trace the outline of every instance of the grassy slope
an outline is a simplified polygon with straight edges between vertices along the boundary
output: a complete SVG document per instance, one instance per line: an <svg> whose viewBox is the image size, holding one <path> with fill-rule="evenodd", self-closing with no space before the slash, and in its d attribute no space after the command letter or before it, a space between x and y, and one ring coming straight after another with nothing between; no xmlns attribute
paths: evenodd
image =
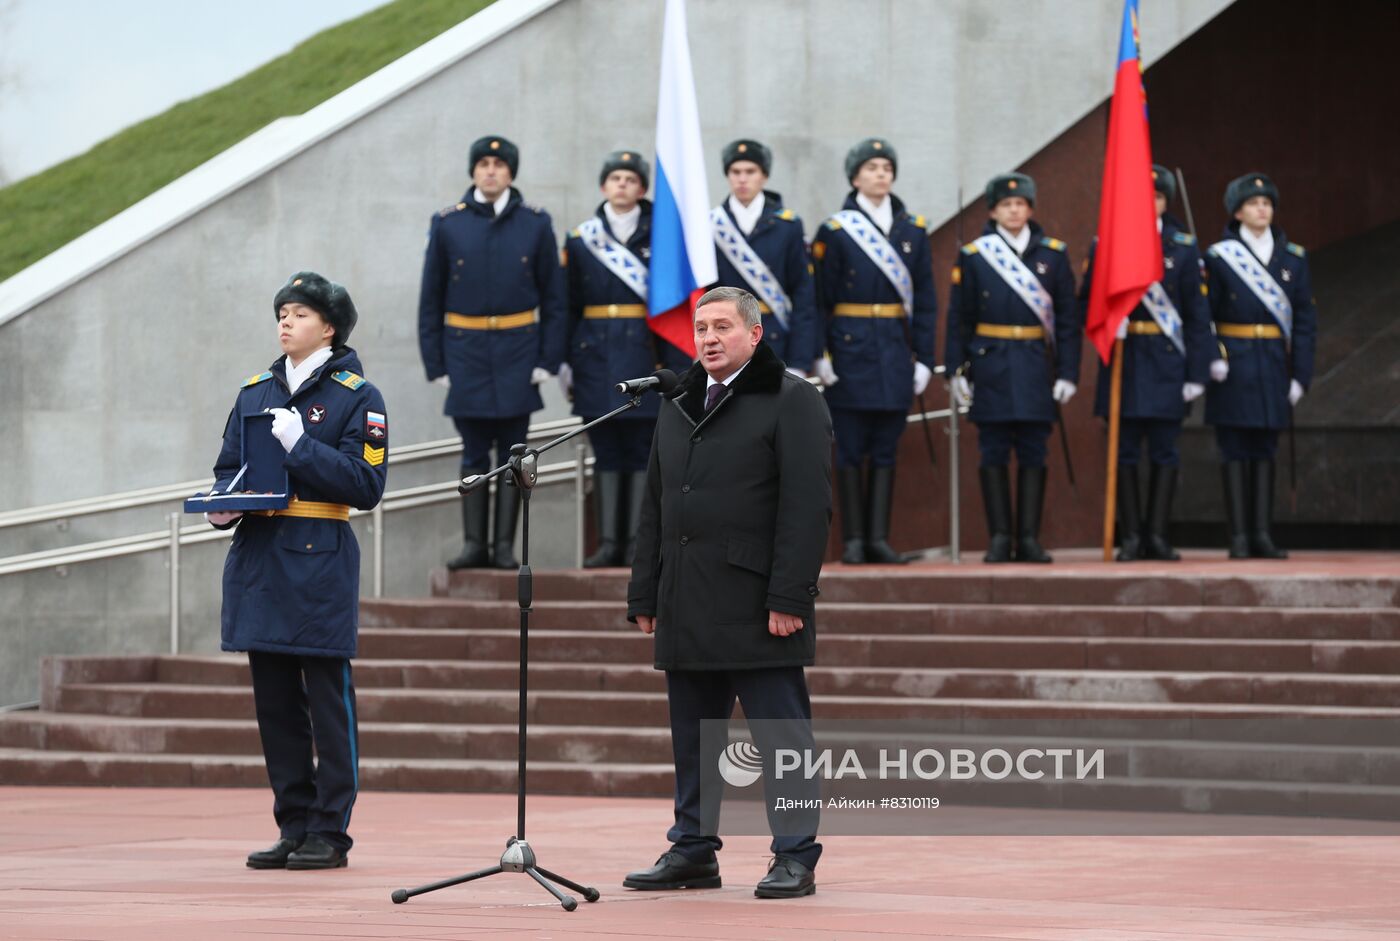
<svg viewBox="0 0 1400 941"><path fill-rule="evenodd" d="M317 34L280 57L222 87L185 102L102 141L87 152L0 190L0 281L8 277L128 207L280 117L305 112L487 6L492 0L395 0L360 17Z"/></svg>

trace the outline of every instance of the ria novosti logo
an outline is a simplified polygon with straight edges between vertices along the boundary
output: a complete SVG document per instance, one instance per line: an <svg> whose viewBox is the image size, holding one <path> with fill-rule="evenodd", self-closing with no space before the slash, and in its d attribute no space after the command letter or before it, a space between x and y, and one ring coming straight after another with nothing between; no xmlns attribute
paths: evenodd
<svg viewBox="0 0 1400 941"><path fill-rule="evenodd" d="M760 752L751 742L740 741L729 744L718 759L719 772L724 781L735 787L746 787L757 781L762 774L762 757Z"/></svg>

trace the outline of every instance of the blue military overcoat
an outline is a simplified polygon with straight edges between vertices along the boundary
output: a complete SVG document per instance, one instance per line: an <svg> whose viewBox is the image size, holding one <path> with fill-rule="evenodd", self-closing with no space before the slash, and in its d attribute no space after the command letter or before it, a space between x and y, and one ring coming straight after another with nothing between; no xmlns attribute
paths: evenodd
<svg viewBox="0 0 1400 941"><path fill-rule="evenodd" d="M764 208L752 231L745 238L752 250L770 270L792 304L786 328L771 312L763 314L764 339L780 359L793 368L809 371L818 353L818 324L811 264L806 245L802 220L791 210L783 208L781 196L777 192L765 191ZM737 287L752 291L752 287L723 251L717 249L718 286ZM727 198L721 208L738 230Z"/></svg>
<svg viewBox="0 0 1400 941"><path fill-rule="evenodd" d="M573 372L573 414L588 418L599 417L625 403L628 399L613 387L620 381L647 376L662 367L681 373L690 367L693 359L651 331L645 318L586 319L584 308L612 305L646 306L647 301L591 253L577 229L570 231L564 253L570 325L566 357ZM649 262L652 203L641 200L642 216L625 246L643 266ZM640 407L625 413L618 418L656 420L660 396L644 395ZM595 213L611 236L602 204Z"/></svg>
<svg viewBox="0 0 1400 941"><path fill-rule="evenodd" d="M932 370L934 366L937 307L930 248L923 216L909 215L900 199L892 195L893 221L887 239L907 268L913 284L913 316L889 318L838 316L837 304L901 305L900 293L878 265L851 239L834 217L821 224L814 238L812 252L815 266L818 309L825 325L824 349L829 352L839 381L824 392L831 409L908 411L913 400L913 364L916 359ZM843 209L862 212L853 192L846 199Z"/></svg>
<svg viewBox="0 0 1400 941"><path fill-rule="evenodd" d="M360 563L359 547L349 523L334 519L244 514L238 521L223 573L222 650L231 651L253 650L311 656L352 657L356 654ZM383 397L364 377L355 351L343 348L305 380L293 396L288 393L284 358L243 384L227 422L222 448L214 468L217 489L224 491L240 471L242 416L261 413L270 408L296 408L303 419L304 435L284 458L292 493L300 501L340 504L369 511L380 501L386 483L388 426Z"/></svg>
<svg viewBox="0 0 1400 941"><path fill-rule="evenodd" d="M1292 344L1280 339L1244 339L1219 336L1230 366L1227 381L1208 386L1205 421L1215 425L1278 429L1288 427L1291 411L1287 397L1290 379L1295 379L1307 390L1313 375L1317 319L1306 252L1302 246L1288 242L1282 229L1273 226L1274 249L1266 269L1291 303L1293 312ZM1218 324L1274 325L1278 323L1266 306L1213 248L1206 252L1208 295L1213 320ZM1239 221L1231 222L1222 238L1239 242Z"/></svg>
<svg viewBox="0 0 1400 941"><path fill-rule="evenodd" d="M421 285L419 315L420 351L428 379L448 375L452 383L443 408L446 415L470 418L503 418L530 414L543 404L531 375L536 366L555 373L563 357L566 323L564 288L550 216L542 210L525 204L513 188L507 206L496 216L492 205L476 201L471 190L457 203L438 212L431 220ZM538 309L537 321L508 329L467 329L444 324L447 313L474 317L523 313Z"/></svg>
<svg viewBox="0 0 1400 941"><path fill-rule="evenodd" d="M1200 257L1196 239L1184 231L1176 220L1164 214L1161 237L1164 262L1163 289L1182 318L1185 354L1180 353L1174 343L1164 335L1129 334L1124 341L1124 361L1122 373L1121 416L1130 419L1183 420L1188 409L1181 392L1186 381L1204 385L1209 381L1209 365L1217 352L1210 328L1210 312L1203 288ZM1108 415L1112 363L1099 369L1094 413L1102 418ZM1097 241L1091 247L1079 293L1081 324L1086 316ZM1130 315L1130 320L1154 322L1146 308L1139 304Z"/></svg>
<svg viewBox="0 0 1400 941"><path fill-rule="evenodd" d="M1053 304L1055 344L1049 348L1045 340L1006 339L976 335L976 324L1034 327L1042 324L1032 309L982 255L975 242L963 245L954 268L948 311L945 362L950 372L966 364L968 379L975 385L969 417L973 422L1054 422L1056 415L1051 389L1056 378L1078 383L1081 336L1075 301L1075 284L1064 242L1045 236L1040 225L1031 221L1031 239L1022 260L1049 294ZM996 225L989 221L983 235L996 235Z"/></svg>

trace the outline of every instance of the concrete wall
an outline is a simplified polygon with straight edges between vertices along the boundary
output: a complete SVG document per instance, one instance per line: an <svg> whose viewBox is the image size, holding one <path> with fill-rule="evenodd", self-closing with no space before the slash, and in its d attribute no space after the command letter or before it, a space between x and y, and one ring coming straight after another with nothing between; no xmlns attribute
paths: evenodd
<svg viewBox="0 0 1400 941"><path fill-rule="evenodd" d="M458 199L467 184L465 149L481 133L505 133L523 148L518 184L529 200L550 210L559 236L593 211L599 157L618 146L653 148L661 4L621 0L565 0L0 327L0 437L7 451L0 477L0 511L199 477L211 467L227 411L243 377L266 368L277 353L270 297L291 270L313 268L348 284L362 315L354 339L369 375L385 392L394 445L449 436L452 426L440 415L442 392L424 382L417 354L415 316L422 248L430 213ZM725 193L717 155L724 142L740 135L758 136L776 151L772 184L811 225L838 207L847 189L840 166L848 145L868 133L888 136L900 151L898 194L934 225L954 213L960 186L969 202L989 176L1016 166L1099 103L1111 88L1121 0L1075 0L1014 4L966 0L690 0L690 35L714 202ZM1184 0L1146 5L1141 35L1146 59L1152 62L1229 4L1229 0ZM106 516L71 529L0 533L0 555L128 532ZM562 566L571 560L573 516L552 520L540 512L539 561ZM438 512L420 523L425 565L442 556L456 537L456 514ZM73 618L118 618L122 603L92 594L93 605ZM555 388L540 419L567 413ZM15 609L3 608L0 630L16 635ZM92 566L72 570L70 581L97 577ZM155 510L133 530L161 528ZM390 489L406 482L391 472Z"/></svg>

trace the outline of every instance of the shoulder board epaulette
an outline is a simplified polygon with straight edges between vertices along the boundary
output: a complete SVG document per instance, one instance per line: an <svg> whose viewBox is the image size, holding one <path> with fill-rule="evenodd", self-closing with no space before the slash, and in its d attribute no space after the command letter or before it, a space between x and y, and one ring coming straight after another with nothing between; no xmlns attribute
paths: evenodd
<svg viewBox="0 0 1400 941"><path fill-rule="evenodd" d="M913 224L921 229L925 229L927 225L926 217L923 215L917 215L913 217Z"/></svg>
<svg viewBox="0 0 1400 941"><path fill-rule="evenodd" d="M1063 252L1066 248L1066 243L1061 240L1046 236L1041 238L1041 244L1053 250Z"/></svg>
<svg viewBox="0 0 1400 941"><path fill-rule="evenodd" d="M962 246L961 251L964 254L971 255L979 253L979 248L975 242L971 242Z"/></svg>
<svg viewBox="0 0 1400 941"><path fill-rule="evenodd" d="M776 218L785 221L795 221L797 217L794 211L789 208L785 208L776 214Z"/></svg>
<svg viewBox="0 0 1400 941"><path fill-rule="evenodd" d="M1304 247L1296 243L1289 242L1286 247L1287 251L1299 257L1305 257L1306 251Z"/></svg>
<svg viewBox="0 0 1400 941"><path fill-rule="evenodd" d="M331 377L333 380L352 390L356 390L365 384L366 380L362 377L352 372L345 370L335 372Z"/></svg>
<svg viewBox="0 0 1400 941"><path fill-rule="evenodd" d="M245 380L240 387L244 388L250 387L272 378L273 374L269 371L254 375Z"/></svg>
<svg viewBox="0 0 1400 941"><path fill-rule="evenodd" d="M581 233L579 229L576 228L569 231L567 238L582 238Z"/></svg>
<svg viewBox="0 0 1400 941"><path fill-rule="evenodd" d="M1219 254L1215 245L1212 245L1207 248L1207 254L1213 257L1219 257Z"/></svg>
<svg viewBox="0 0 1400 941"><path fill-rule="evenodd" d="M536 214L542 214L544 210L542 207L527 203L523 203L521 207L528 209Z"/></svg>
<svg viewBox="0 0 1400 941"><path fill-rule="evenodd" d="M834 218L828 218L824 224L826 228L832 231L839 231L842 227L840 221Z"/></svg>
<svg viewBox="0 0 1400 941"><path fill-rule="evenodd" d="M445 217L456 212L466 209L466 202L460 202L446 207L439 211L439 217Z"/></svg>
<svg viewBox="0 0 1400 941"><path fill-rule="evenodd" d="M1188 246L1196 244L1196 238L1192 235L1185 232L1177 231L1172 233L1172 238L1175 243Z"/></svg>

